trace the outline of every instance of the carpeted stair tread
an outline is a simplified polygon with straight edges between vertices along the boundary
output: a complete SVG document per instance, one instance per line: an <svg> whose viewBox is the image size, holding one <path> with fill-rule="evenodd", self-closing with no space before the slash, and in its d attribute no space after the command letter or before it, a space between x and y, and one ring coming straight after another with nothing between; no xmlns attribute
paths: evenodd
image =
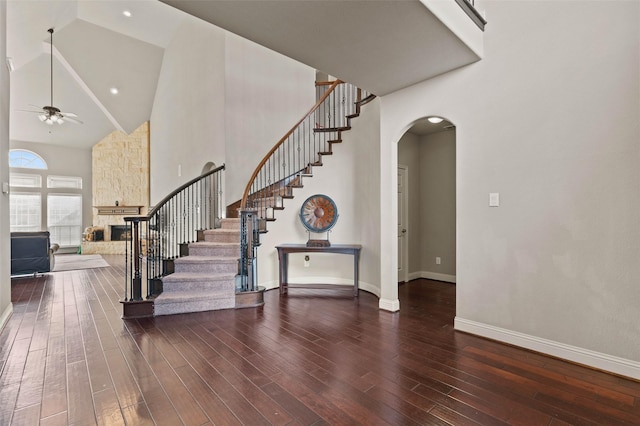
<svg viewBox="0 0 640 426"><path fill-rule="evenodd" d="M231 309L235 307L235 295L228 292L194 291L185 291L178 293L163 293L154 300L154 315L168 315L184 313L226 309Z"/></svg>
<svg viewBox="0 0 640 426"><path fill-rule="evenodd" d="M217 229L207 230L203 231L204 241L202 242L218 242L239 243L240 239L240 229L223 229L219 228Z"/></svg>
<svg viewBox="0 0 640 426"><path fill-rule="evenodd" d="M226 233L235 234L240 232L240 229L228 228L218 228L214 229L207 229L203 231L205 234L209 233L214 234L219 233L217 234L222 234Z"/></svg>
<svg viewBox="0 0 640 426"><path fill-rule="evenodd" d="M236 273L228 273L224 274L214 273L190 272L176 272L162 278L163 283L167 283L186 280L203 282L212 281L220 281L224 280L235 279Z"/></svg>
<svg viewBox="0 0 640 426"><path fill-rule="evenodd" d="M173 303L176 301L188 301L197 299L202 300L217 299L229 297L235 298L235 292L231 294L225 291L216 291L194 290L186 291L178 293L163 293L157 297L154 302L156 304L169 303Z"/></svg>
<svg viewBox="0 0 640 426"><path fill-rule="evenodd" d="M201 242L197 242L189 243L189 246L208 246L212 247L219 246L231 247L236 246L240 247L240 242L221 242L203 241L199 241Z"/></svg>
<svg viewBox="0 0 640 426"><path fill-rule="evenodd" d="M240 229L240 219L238 218L224 218L220 220L220 222L221 228L217 228L220 229Z"/></svg>
<svg viewBox="0 0 640 426"><path fill-rule="evenodd" d="M173 263L191 263L212 262L237 262L238 258L233 256L211 256L189 255L191 256L186 256L175 259Z"/></svg>

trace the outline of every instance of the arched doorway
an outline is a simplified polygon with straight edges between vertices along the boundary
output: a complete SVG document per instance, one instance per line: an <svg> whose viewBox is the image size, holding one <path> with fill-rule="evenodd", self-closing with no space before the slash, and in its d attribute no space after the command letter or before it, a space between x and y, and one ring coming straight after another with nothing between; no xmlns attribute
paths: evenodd
<svg viewBox="0 0 640 426"><path fill-rule="evenodd" d="M222 188L217 180L213 180L210 185L205 185L202 190L209 195L205 196L213 200L213 204L212 208L209 212L210 217L208 219L215 229L220 226L220 221L219 219L225 216L225 212L220 203ZM214 162L209 161L202 167L201 176L216 169L217 167Z"/></svg>
<svg viewBox="0 0 640 426"><path fill-rule="evenodd" d="M454 123L439 117L431 116L416 120L400 139L397 146L398 188L397 196L398 220L398 282L405 282L419 278L424 278L455 283L456 279L456 131Z"/></svg>
<svg viewBox="0 0 640 426"><path fill-rule="evenodd" d="M202 174L204 174L215 169L216 167L215 163L213 162L207 162L203 167L201 173Z"/></svg>

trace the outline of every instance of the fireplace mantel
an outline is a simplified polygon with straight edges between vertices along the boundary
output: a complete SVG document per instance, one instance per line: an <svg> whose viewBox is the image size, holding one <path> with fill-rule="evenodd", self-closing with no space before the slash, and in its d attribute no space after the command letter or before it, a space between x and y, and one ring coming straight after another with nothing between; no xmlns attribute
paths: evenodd
<svg viewBox="0 0 640 426"><path fill-rule="evenodd" d="M144 206L94 206L97 210L98 215L140 215L140 209Z"/></svg>

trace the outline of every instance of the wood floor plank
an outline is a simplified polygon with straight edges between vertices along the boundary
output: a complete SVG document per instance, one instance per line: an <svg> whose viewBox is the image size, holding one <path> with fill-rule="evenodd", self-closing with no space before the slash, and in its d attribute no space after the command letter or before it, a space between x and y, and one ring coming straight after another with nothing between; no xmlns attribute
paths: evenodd
<svg viewBox="0 0 640 426"><path fill-rule="evenodd" d="M93 396L95 407L95 411L97 424L101 426L124 425L125 423L123 415L114 389L108 388L95 393L94 391Z"/></svg>
<svg viewBox="0 0 640 426"><path fill-rule="evenodd" d="M157 376L159 381L171 402L174 406L181 420L184 425L200 425L210 421L188 388L185 386L172 368L168 367L158 372Z"/></svg>
<svg viewBox="0 0 640 426"><path fill-rule="evenodd" d="M95 413L91 389L86 362L82 360L67 364L67 378L69 398L68 399L68 420L70 424L76 424L89 425L96 424Z"/></svg>
<svg viewBox="0 0 640 426"><path fill-rule="evenodd" d="M293 420L289 413L275 401L268 396L259 386L273 382L270 380L255 380L255 376L252 369L249 375L246 374L247 368L237 369L231 361L217 352L222 344L214 346L218 348L213 350L208 360L211 365L226 378L226 379L237 391L250 401L255 408L272 424L277 425L285 425ZM209 334L204 332L205 337Z"/></svg>
<svg viewBox="0 0 640 426"><path fill-rule="evenodd" d="M362 291L358 299L329 291L299 289L287 296L280 296L277 290L265 292L265 305L257 309L227 310L123 321L121 316L124 275L122 257L104 255L111 267L91 270L70 271L12 280L13 314L0 335L0 424L83 424L251 425L404 424L590 426L640 424L640 383L454 330L455 285L420 279L399 286L398 293L402 310L396 314L379 310L376 296Z"/></svg>
<svg viewBox="0 0 640 426"><path fill-rule="evenodd" d="M169 398L173 403L176 410L183 423L187 425L201 425L209 420L186 387L182 383L174 371L172 366L167 362L162 353L155 346L152 341L146 333L141 333L132 336L144 357L154 371L159 382Z"/></svg>
<svg viewBox="0 0 640 426"><path fill-rule="evenodd" d="M288 413L295 418L293 419L301 424L315 424L323 419L318 414L308 407L295 396L284 389L275 382L272 382L263 386L263 390Z"/></svg>
<svg viewBox="0 0 640 426"><path fill-rule="evenodd" d="M139 404L133 405L126 407L122 409L124 418L127 425L145 426L151 426L155 425L154 421L145 403L141 403Z"/></svg>
<svg viewBox="0 0 640 426"><path fill-rule="evenodd" d="M4 383L0 379L0 425L10 425L14 414L15 403L17 399L20 386L20 382L8 383Z"/></svg>
<svg viewBox="0 0 640 426"><path fill-rule="evenodd" d="M120 404L122 408L133 406L137 406L144 402L141 392L129 369L125 359L119 349L110 349L105 352L105 356L114 384L114 388Z"/></svg>
<svg viewBox="0 0 640 426"><path fill-rule="evenodd" d="M42 400L42 395L44 384L44 380L46 356L46 350L41 349L28 352L24 372L22 375L21 384L16 404L16 410L35 405L39 406Z"/></svg>
<svg viewBox="0 0 640 426"><path fill-rule="evenodd" d="M44 386L42 398L41 417L46 418L67 411L67 381L66 358L64 352L60 353L55 352L48 355L47 357L44 381Z"/></svg>
<svg viewBox="0 0 640 426"><path fill-rule="evenodd" d="M210 350L209 346L190 331L184 332L185 340L176 347L195 370L216 394L232 411L243 423L255 425L264 424L268 424L267 419L261 415L245 397L241 394L216 370L206 360L202 355Z"/></svg>
<svg viewBox="0 0 640 426"><path fill-rule="evenodd" d="M547 384L553 387L561 385L572 389L572 393L608 403L613 404L623 404L624 406L633 407L635 402L635 396L626 392L621 392L614 389L604 387L591 383L585 379L568 377L563 374L553 372L541 366L533 366L525 363L518 359L499 355L473 347L467 347L463 351L468 354L473 354L474 358L494 367L513 372L523 376L531 378L538 382Z"/></svg>
<svg viewBox="0 0 640 426"><path fill-rule="evenodd" d="M202 408L214 424L229 425L238 425L242 424L240 420L232 411L209 386L200 376L198 373L189 366L183 366L176 369L176 372L187 388L191 391Z"/></svg>
<svg viewBox="0 0 640 426"><path fill-rule="evenodd" d="M12 421L12 425L19 426L29 426L38 424L40 419L40 404L35 404L37 405L33 405L21 408L15 410L14 415Z"/></svg>
<svg viewBox="0 0 640 426"><path fill-rule="evenodd" d="M67 417L67 412L65 411L55 415L41 419L39 425L42 426L68 426Z"/></svg>
<svg viewBox="0 0 640 426"><path fill-rule="evenodd" d="M181 424L180 416L173 405L171 401L155 376L145 376L138 379L138 383L148 409L154 421L157 425L165 425L169 426Z"/></svg>

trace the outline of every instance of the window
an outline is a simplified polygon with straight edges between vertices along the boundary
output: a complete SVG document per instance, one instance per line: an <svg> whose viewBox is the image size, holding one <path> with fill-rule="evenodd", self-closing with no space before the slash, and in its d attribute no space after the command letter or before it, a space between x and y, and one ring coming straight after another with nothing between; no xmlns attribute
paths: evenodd
<svg viewBox="0 0 640 426"><path fill-rule="evenodd" d="M37 169L47 169L47 165L43 158L37 154L33 152L27 150L19 149L14 149L9 151L9 166L12 167L22 168Z"/></svg>
<svg viewBox="0 0 640 426"><path fill-rule="evenodd" d="M37 193L16 193L10 192L10 231L14 232L19 231L23 232L30 231L41 231L41 194Z"/></svg>
<svg viewBox="0 0 640 426"><path fill-rule="evenodd" d="M9 151L10 179L10 186L19 192L10 192L10 231L34 231L49 230L51 242L64 247L80 246L82 238L82 207L83 203L82 190L83 181L81 177L48 175L48 166L42 157L35 153L24 149L14 149ZM15 168L21 169L18 173Z"/></svg>
<svg viewBox="0 0 640 426"><path fill-rule="evenodd" d="M57 243L61 246L76 246L81 244L82 228L82 196L73 194L49 194L47 198L47 223L51 241Z"/></svg>
<svg viewBox="0 0 640 426"><path fill-rule="evenodd" d="M47 177L47 188L57 188L82 189L82 178L73 176L51 176L51 175Z"/></svg>
<svg viewBox="0 0 640 426"><path fill-rule="evenodd" d="M11 172L10 175L10 187L33 188L42 188L42 176L40 175L19 173L15 173Z"/></svg>

